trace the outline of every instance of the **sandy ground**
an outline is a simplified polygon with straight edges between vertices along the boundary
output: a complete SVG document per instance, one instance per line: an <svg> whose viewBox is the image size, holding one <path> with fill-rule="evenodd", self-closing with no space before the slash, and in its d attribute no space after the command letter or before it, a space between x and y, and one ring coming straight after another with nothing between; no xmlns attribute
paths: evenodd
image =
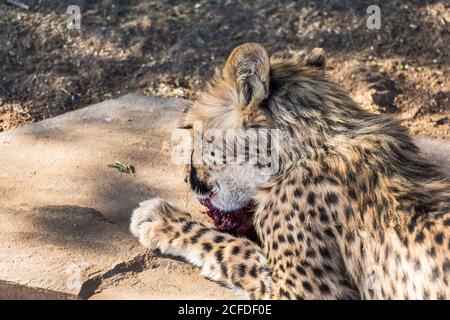
<svg viewBox="0 0 450 320"><path fill-rule="evenodd" d="M376 113L398 112L412 133L450 139L449 129L450 65L449 46L450 3L444 0L372 1L355 0L281 1L250 1L238 0L214 1L140 1L136 0L70 1L26 0L31 9L27 11L0 3L0 131L57 115L130 92L138 92L150 95L195 98L216 66L222 63L234 46L246 42L261 42L271 52L308 50L315 47L323 47L328 55L328 73L331 78L341 83L362 106ZM78 4L82 12L81 31L68 30L66 20L67 5ZM369 4L378 4L381 9L381 30L366 29L366 10Z"/></svg>

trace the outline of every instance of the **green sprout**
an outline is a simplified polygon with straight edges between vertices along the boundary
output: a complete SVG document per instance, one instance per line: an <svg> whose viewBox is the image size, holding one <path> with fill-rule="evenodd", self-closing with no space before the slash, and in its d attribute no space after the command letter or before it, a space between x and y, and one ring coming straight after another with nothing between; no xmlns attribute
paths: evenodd
<svg viewBox="0 0 450 320"><path fill-rule="evenodd" d="M132 165L125 165L120 162L116 162L112 164L109 164L108 167L110 168L114 168L120 172L123 173L130 174L134 174L135 172L135 167Z"/></svg>

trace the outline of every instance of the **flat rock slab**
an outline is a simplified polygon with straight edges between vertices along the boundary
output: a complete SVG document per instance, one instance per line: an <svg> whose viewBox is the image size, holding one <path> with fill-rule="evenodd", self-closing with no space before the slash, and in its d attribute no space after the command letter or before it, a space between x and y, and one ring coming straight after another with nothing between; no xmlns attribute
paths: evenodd
<svg viewBox="0 0 450 320"><path fill-rule="evenodd" d="M112 100L0 134L0 299L23 298L43 299L47 298L68 299L224 299L242 298L235 293L201 277L198 270L181 261L153 254L141 247L127 230L131 212L142 201L156 196L165 198L192 212L197 212L197 218L209 222L201 213L201 209L183 181L183 167L171 163L170 135L182 115L182 109L190 102L182 100L127 95L119 99ZM450 142L418 138L417 142L424 154L450 176ZM137 171L134 175L121 173L107 166L116 161L134 165Z"/></svg>
<svg viewBox="0 0 450 320"><path fill-rule="evenodd" d="M0 135L0 298L95 298L178 298L209 299L237 298L233 292L198 276L198 270L181 261L177 261L146 252L129 233L128 226L131 212L142 201L157 196L166 198L191 212L200 212L201 208L193 198L183 180L183 166L172 165L170 145L171 132L189 101L128 95L119 99L108 101L4 133ZM124 174L107 166L115 161L135 165L136 174ZM197 218L206 219L199 213Z"/></svg>

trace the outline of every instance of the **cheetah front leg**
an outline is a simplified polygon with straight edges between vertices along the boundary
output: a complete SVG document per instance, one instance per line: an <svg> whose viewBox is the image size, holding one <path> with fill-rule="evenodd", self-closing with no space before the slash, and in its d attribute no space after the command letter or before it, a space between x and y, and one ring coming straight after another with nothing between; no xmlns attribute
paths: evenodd
<svg viewBox="0 0 450 320"><path fill-rule="evenodd" d="M141 244L152 250L158 249L163 253L183 257L193 264L201 268L202 275L211 280L222 282L231 287L242 289L253 299L265 299L272 298L273 286L272 275L260 247L247 239L235 237L204 225L191 219L191 216L162 199L157 198L148 201L142 202L132 215L130 230L139 240Z"/></svg>

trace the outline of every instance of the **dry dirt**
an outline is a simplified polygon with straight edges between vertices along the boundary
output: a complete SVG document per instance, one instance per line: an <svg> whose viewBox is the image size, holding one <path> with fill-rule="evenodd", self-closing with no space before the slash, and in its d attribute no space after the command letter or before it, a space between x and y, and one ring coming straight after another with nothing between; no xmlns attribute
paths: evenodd
<svg viewBox="0 0 450 320"><path fill-rule="evenodd" d="M0 131L47 118L130 92L194 99L217 64L222 63L234 46L246 42L261 42L271 52L290 50L308 50L315 47L324 47L328 56L328 73L331 78L341 83L362 106L376 113L398 112L412 133L450 139L450 54L450 5L448 1L423 0L405 1L359 1L341 0L293 1L250 1L237 0L215 1L74 1L22 0L30 6L30 10L22 10L0 2ZM82 12L81 31L68 30L66 20L67 5L78 4ZM369 4L378 4L381 8L381 30L369 30L366 26L366 10Z"/></svg>

